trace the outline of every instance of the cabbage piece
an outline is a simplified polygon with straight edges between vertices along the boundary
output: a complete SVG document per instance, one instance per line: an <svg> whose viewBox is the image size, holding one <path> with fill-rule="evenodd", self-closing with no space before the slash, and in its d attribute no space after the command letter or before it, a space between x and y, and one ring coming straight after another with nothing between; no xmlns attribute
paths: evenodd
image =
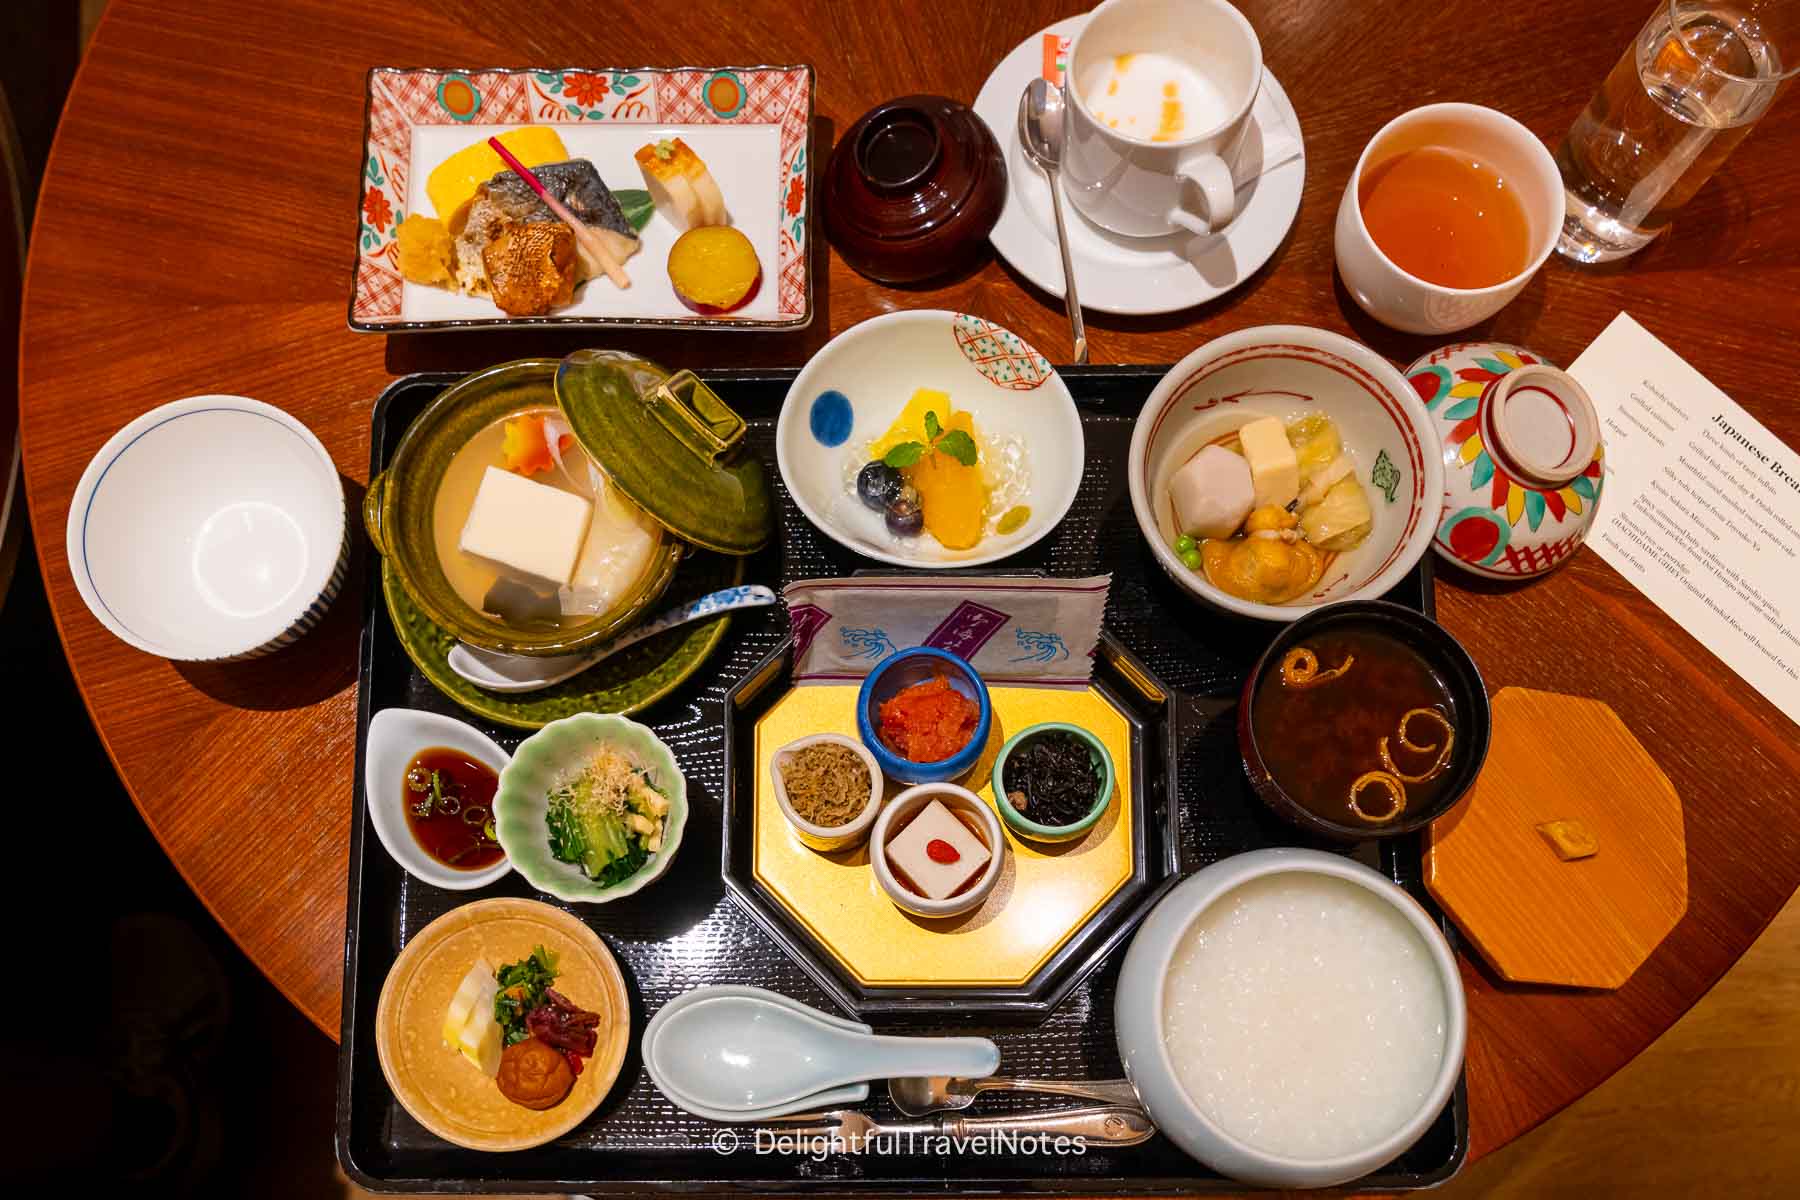
<svg viewBox="0 0 1800 1200"><path fill-rule="evenodd" d="M1343 454L1341 438L1335 425L1325 414L1316 413L1300 418L1286 427L1287 436L1297 455L1300 485L1303 490L1313 477L1326 469Z"/></svg>
<svg viewBox="0 0 1800 1200"><path fill-rule="evenodd" d="M1322 550L1330 552L1346 552L1359 546L1368 534L1372 525L1372 512L1360 482L1353 475L1342 478L1327 491L1319 503L1303 509L1300 515L1300 528L1310 543Z"/></svg>

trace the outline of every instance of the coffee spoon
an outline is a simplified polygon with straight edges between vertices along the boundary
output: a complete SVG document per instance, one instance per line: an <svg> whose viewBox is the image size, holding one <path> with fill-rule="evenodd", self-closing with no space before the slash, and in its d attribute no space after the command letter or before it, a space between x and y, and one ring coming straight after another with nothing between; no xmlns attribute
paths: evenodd
<svg viewBox="0 0 1800 1200"><path fill-rule="evenodd" d="M1045 173L1049 183L1064 277L1064 296L1073 336L1073 363L1084 366L1089 358L1085 326L1077 293L1058 180L1062 151L1064 120L1062 91L1041 77L1032 79L1021 96L1018 117L1018 132L1021 146L1027 157Z"/></svg>

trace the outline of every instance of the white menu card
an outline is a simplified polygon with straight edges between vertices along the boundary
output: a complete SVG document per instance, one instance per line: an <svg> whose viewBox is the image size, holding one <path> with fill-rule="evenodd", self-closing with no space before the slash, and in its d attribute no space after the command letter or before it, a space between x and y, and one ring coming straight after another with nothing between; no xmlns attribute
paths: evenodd
<svg viewBox="0 0 1800 1200"><path fill-rule="evenodd" d="M1569 368L1596 404L1604 435L1605 497L1587 542L1600 556L1796 722L1800 722L1800 456L1627 314L1621 313Z"/></svg>

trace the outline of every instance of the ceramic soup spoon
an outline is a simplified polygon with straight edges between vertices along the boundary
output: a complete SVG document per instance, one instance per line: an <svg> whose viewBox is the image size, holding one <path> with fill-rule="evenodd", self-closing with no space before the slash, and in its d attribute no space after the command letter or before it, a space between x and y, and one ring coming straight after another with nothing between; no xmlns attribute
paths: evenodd
<svg viewBox="0 0 1800 1200"><path fill-rule="evenodd" d="M739 609L767 606L776 603L776 595L768 588L757 584L721 589L674 608L594 649L573 655L538 657L501 653L459 643L452 647L447 660L452 670L463 679L488 691L516 694L544 689L570 678L620 650L681 625Z"/></svg>
<svg viewBox="0 0 1800 1200"><path fill-rule="evenodd" d="M985 1037L895 1037L855 1031L785 997L736 987L716 994L704 988L674 1003L646 1032L646 1057L654 1057L658 1084L714 1111L732 1113L766 1111L849 1083L882 1078L945 1075L982 1078L998 1068L999 1050Z"/></svg>

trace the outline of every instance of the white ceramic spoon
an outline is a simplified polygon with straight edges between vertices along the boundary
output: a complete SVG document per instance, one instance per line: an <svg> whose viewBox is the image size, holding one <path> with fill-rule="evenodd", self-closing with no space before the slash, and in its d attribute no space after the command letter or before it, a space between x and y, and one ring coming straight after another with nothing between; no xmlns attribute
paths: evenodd
<svg viewBox="0 0 1800 1200"><path fill-rule="evenodd" d="M644 1053L658 1086L674 1099L720 1114L767 1114L798 1102L812 1100L846 1085L874 1079L940 1075L990 1076L999 1066L999 1050L991 1040L977 1037L893 1037L856 1029L787 998L757 988L699 988L665 1007L646 1030Z"/></svg>
<svg viewBox="0 0 1800 1200"><path fill-rule="evenodd" d="M589 651L571 655L543 657L506 654L459 643L451 648L447 663L459 677L486 690L503 693L525 693L549 687L582 672L617 651L678 626L734 610L774 605L778 597L768 588L755 584L719 590L677 607Z"/></svg>

